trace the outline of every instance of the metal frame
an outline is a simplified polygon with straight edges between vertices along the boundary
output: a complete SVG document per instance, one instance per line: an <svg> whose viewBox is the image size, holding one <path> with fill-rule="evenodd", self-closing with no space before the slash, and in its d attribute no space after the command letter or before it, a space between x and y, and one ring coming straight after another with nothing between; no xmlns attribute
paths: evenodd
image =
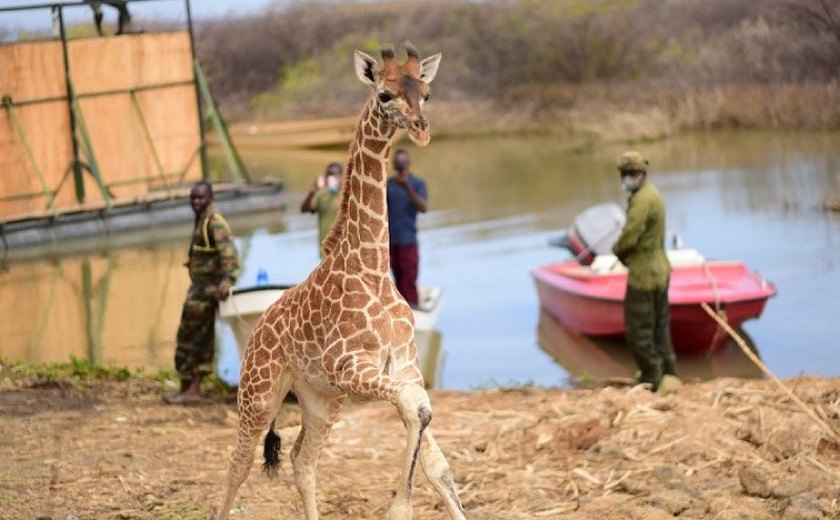
<svg viewBox="0 0 840 520"><path fill-rule="evenodd" d="M44 197L48 198L47 209L53 208L55 198L71 173L74 180L76 200L80 204L84 202L85 195L83 174L86 170L93 178L108 208L111 204L110 186L147 182L154 180L162 181L168 193L172 195L172 187L169 178L182 181L197 155L200 159L202 179L208 179L209 174L205 134L205 114L212 117L213 125L225 144L224 149L231 172L237 182L249 182L248 174L227 132L227 128L217 109L195 55L195 41L190 0L126 0L127 3L164 2L183 1L190 44L190 53L194 66L191 80L164 83L129 89L122 89L77 95L74 91L71 76L64 13L64 8L90 6L87 1L70 1L6 7L0 7L0 13L40 10L52 11L57 19L63 55L63 62L67 96L27 100L18 103L7 96L3 99L3 107L12 115L14 107L66 100L68 107L71 142L73 157L58 185L52 191L42 184L42 191L0 196L0 201L38 198ZM157 167L157 175L146 175L138 178L106 183L98 169L92 144L86 130L79 100L85 98L125 93L129 95ZM171 173L164 172L148 127L136 98L137 92L189 85L194 85L197 107L199 138L199 147L190 157L182 171ZM82 161L80 154L80 145L84 152L87 162ZM29 147L25 136L21 136L25 147ZM40 178L40 170L34 165ZM207 106L203 107L202 98Z"/></svg>

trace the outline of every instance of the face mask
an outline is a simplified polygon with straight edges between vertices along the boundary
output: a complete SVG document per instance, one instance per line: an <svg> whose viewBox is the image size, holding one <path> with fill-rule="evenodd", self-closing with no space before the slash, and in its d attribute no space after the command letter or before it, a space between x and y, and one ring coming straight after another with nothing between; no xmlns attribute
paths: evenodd
<svg viewBox="0 0 840 520"><path fill-rule="evenodd" d="M330 192L335 193L338 191L339 187L339 183L338 178L334 175L327 177L327 187Z"/></svg>
<svg viewBox="0 0 840 520"><path fill-rule="evenodd" d="M625 190L629 192L633 192L638 189L642 181L642 175L638 175L634 176L621 176L621 183Z"/></svg>

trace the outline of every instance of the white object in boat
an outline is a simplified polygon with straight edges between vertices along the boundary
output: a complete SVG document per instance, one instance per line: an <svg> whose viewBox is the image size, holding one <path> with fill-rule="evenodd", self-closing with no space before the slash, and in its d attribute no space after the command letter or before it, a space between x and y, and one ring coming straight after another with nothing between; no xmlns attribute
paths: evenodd
<svg viewBox="0 0 840 520"><path fill-rule="evenodd" d="M673 268L680 267L696 266L705 263L706 259L697 249L678 249L676 250L667 250L666 255L670 263ZM595 257L589 267L595 273L602 274L626 272L626 268L618 259L615 255L609 254L602 254Z"/></svg>

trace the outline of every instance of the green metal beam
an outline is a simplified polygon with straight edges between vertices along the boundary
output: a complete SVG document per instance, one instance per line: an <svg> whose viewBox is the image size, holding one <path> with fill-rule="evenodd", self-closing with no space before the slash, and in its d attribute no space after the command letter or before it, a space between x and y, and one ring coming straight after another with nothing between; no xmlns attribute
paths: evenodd
<svg viewBox="0 0 840 520"><path fill-rule="evenodd" d="M154 159L160 179L164 182L168 193L172 195L172 188L165 173L163 166L155 145L152 135L145 118L134 90L130 91L130 98L132 102L132 106L136 113L143 129L145 138Z"/></svg>
<svg viewBox="0 0 840 520"><path fill-rule="evenodd" d="M235 181L241 184L250 182L250 178L229 134L226 124L220 113L210 90L205 76L197 59L194 62L195 73L201 95L204 99L207 110L207 114L220 138L223 147L230 171L233 176Z"/></svg>
<svg viewBox="0 0 840 520"><path fill-rule="evenodd" d="M72 108L88 163L87 167L99 189L107 208L111 207L111 196L102 178L96 158L92 142L84 118L79 102L75 94L76 93L68 75L67 82ZM81 164L77 162L74 166L74 173L76 174L77 192L79 188L83 183L81 176Z"/></svg>
<svg viewBox="0 0 840 520"><path fill-rule="evenodd" d="M26 153L28 159L32 167L36 174L42 189L41 194L49 200L48 208L53 207L53 201L50 197L51 194L48 188L40 168L35 158L25 133L16 115L12 98L7 94L2 97L2 105L6 110L20 139Z"/></svg>

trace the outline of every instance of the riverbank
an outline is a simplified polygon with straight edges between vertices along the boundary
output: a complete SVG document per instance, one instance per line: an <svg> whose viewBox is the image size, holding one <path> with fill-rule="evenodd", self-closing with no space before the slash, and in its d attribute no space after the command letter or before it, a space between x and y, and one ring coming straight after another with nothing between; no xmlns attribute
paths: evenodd
<svg viewBox="0 0 840 520"><path fill-rule="evenodd" d="M661 397L640 389L602 388L587 390L521 389L431 393L435 413L432 428L449 459L466 508L473 519L567 518L584 520L685 518L700 519L815 519L840 517L837 492L840 481L840 447L766 381L724 379L687 385L676 394ZM88 377L11 372L7 367L0 378L0 483L0 518L41 518L200 519L218 498L237 419L234 393L217 390L201 406L173 407L162 404L160 396L174 384L168 379L131 375ZM383 518L393 489L405 433L391 405L353 402L346 405L318 465L320 511L328 518ZM286 404L279 427L283 442L282 468L277 482L265 479L257 465L239 493L233 518L297 518L303 515L290 473L288 451L299 430L297 405ZM798 378L787 383L836 429L840 429L840 379ZM430 485L420 476L413 501L416 519L444 518Z"/></svg>
<svg viewBox="0 0 840 520"><path fill-rule="evenodd" d="M557 136L557 146L566 149L585 149L609 143L654 141L696 131L732 130L835 131L840 127L840 84L743 85L682 90L654 85L647 89L631 85L623 86L596 84L575 87L572 92L557 93L548 88L534 89L531 97L520 95L507 101L472 100L468 102L438 101L429 104L426 109L435 139L533 134ZM346 109L332 109L328 106L302 111L294 110L274 114L268 118L245 118L231 125L231 132L238 147L243 150L345 146L352 140L358 118Z"/></svg>

